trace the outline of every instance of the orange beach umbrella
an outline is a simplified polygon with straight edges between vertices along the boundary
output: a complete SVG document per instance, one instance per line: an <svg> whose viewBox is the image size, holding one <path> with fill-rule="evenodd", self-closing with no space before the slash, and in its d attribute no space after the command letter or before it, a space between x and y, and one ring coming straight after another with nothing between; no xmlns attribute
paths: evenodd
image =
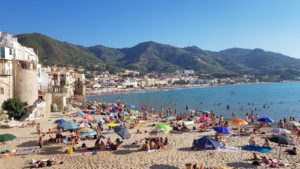
<svg viewBox="0 0 300 169"><path fill-rule="evenodd" d="M249 123L244 120L240 119L235 119L230 122L234 125L246 125Z"/></svg>

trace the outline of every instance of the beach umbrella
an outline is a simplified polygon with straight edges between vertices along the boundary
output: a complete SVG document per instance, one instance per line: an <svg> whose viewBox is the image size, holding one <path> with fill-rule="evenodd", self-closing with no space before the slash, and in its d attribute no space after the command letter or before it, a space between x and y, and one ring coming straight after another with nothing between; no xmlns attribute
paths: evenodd
<svg viewBox="0 0 300 169"><path fill-rule="evenodd" d="M124 119L127 121L132 121L138 118L134 116L129 116Z"/></svg>
<svg viewBox="0 0 300 169"><path fill-rule="evenodd" d="M125 127L120 126L116 126L114 129L115 132L123 139L129 139L131 136L127 128Z"/></svg>
<svg viewBox="0 0 300 169"><path fill-rule="evenodd" d="M164 119L168 119L173 117L171 116L167 115L162 118Z"/></svg>
<svg viewBox="0 0 300 169"><path fill-rule="evenodd" d="M79 130L79 134L82 136L90 136L97 135L97 132L95 130L88 128L83 128Z"/></svg>
<svg viewBox="0 0 300 169"><path fill-rule="evenodd" d="M165 131L165 132L169 132L169 131L173 130L173 128L166 124L161 123L163 124L159 124L155 127L158 129L161 129Z"/></svg>
<svg viewBox="0 0 300 169"><path fill-rule="evenodd" d="M131 109L136 109L136 106L131 104L130 104L125 107Z"/></svg>
<svg viewBox="0 0 300 169"><path fill-rule="evenodd" d="M83 122L79 125L79 128L90 128L90 127L87 123Z"/></svg>
<svg viewBox="0 0 300 169"><path fill-rule="evenodd" d="M77 114L81 116L85 116L84 112L80 111L77 113Z"/></svg>
<svg viewBox="0 0 300 169"><path fill-rule="evenodd" d="M234 125L246 125L249 123L244 120L240 119L235 119L230 122Z"/></svg>
<svg viewBox="0 0 300 169"><path fill-rule="evenodd" d="M59 124L66 122L64 119L59 119L54 122L54 123Z"/></svg>
<svg viewBox="0 0 300 169"><path fill-rule="evenodd" d="M296 121L288 121L287 124L289 126L293 126L300 127L300 123Z"/></svg>
<svg viewBox="0 0 300 169"><path fill-rule="evenodd" d="M279 128L275 128L277 129L273 129L272 132L272 133L277 134L289 134L292 132L290 131L285 129Z"/></svg>
<svg viewBox="0 0 300 169"><path fill-rule="evenodd" d="M265 123L270 123L274 122L274 120L270 118L266 117L261 117L263 118L258 118L257 121Z"/></svg>
<svg viewBox="0 0 300 169"><path fill-rule="evenodd" d="M224 134L230 134L233 132L231 130L225 127L217 127L213 128L217 133Z"/></svg>
<svg viewBox="0 0 300 169"><path fill-rule="evenodd" d="M163 134L166 132L164 130L160 129L154 129L156 130L151 130L149 134L152 135L156 135Z"/></svg>
<svg viewBox="0 0 300 169"><path fill-rule="evenodd" d="M95 120L90 116L85 116L84 119L85 119L89 122L93 122Z"/></svg>
<svg viewBox="0 0 300 169"><path fill-rule="evenodd" d="M0 142L5 142L10 141L16 139L16 136L15 136L11 134L5 133L7 134L1 134L0 137Z"/></svg>
<svg viewBox="0 0 300 169"><path fill-rule="evenodd" d="M281 154L281 149L282 145L294 145L294 143L286 137L285 136L281 136L277 135L278 136L274 136L269 139L271 142L278 143L280 148L279 153L279 159Z"/></svg>
<svg viewBox="0 0 300 169"><path fill-rule="evenodd" d="M121 103L119 105L118 103L118 108L123 109L125 108L125 104Z"/></svg>
<svg viewBox="0 0 300 169"><path fill-rule="evenodd" d="M69 122L65 122L60 124L59 123L58 128L62 128L64 130L75 130L79 128L79 125L77 123Z"/></svg>
<svg viewBox="0 0 300 169"><path fill-rule="evenodd" d="M121 111L120 114L123 115L128 115L128 112L124 111Z"/></svg>
<svg viewBox="0 0 300 169"><path fill-rule="evenodd" d="M108 123L107 126L110 127L116 127L118 125L116 123L110 122L112 123Z"/></svg>
<svg viewBox="0 0 300 169"><path fill-rule="evenodd" d="M207 122L211 121L211 118L210 118L206 116L202 116L202 118L201 116L199 120L203 122Z"/></svg>

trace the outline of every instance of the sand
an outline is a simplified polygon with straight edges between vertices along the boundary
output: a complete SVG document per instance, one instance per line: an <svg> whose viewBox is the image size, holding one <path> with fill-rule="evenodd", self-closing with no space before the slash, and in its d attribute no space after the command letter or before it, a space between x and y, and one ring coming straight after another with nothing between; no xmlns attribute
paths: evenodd
<svg viewBox="0 0 300 169"><path fill-rule="evenodd" d="M251 164L252 152L241 150L241 146L248 144L249 136L237 138L227 137L226 140L228 146L237 148L236 152L217 151L213 150L199 151L191 151L190 148L194 139L206 135L214 135L214 131L202 133L194 131L178 134L171 133L160 135L169 138L170 143L167 148L150 152L139 151L140 146L135 146L131 144L136 140L140 140L146 137L150 137L148 133L136 134L136 129L129 131L133 134L129 140L125 140L123 147L115 151L100 151L95 155L79 153L68 154L64 151L71 146L62 144L58 145L45 145L42 152L25 153L21 155L10 157L0 158L0 169L12 169L29 168L28 162L32 159L38 160L51 158L60 161L64 161L63 165L55 165L50 168L64 168L81 169L85 168L126 169L174 169L176 168L185 169L185 163L199 164L204 164L211 167L226 166L236 168L256 168ZM37 147L37 140L36 127L32 128L18 128L0 129L0 134L9 133L16 135L17 139L0 146L0 151L32 147ZM63 116L59 113L52 113L47 116L39 120L42 130L45 131L54 126L54 121L59 118L70 119L74 119ZM300 159L298 154L297 156L283 155L282 158L292 164L289 168L295 169L300 168ZM277 158L279 149L276 144L272 143L273 152L266 154L270 157ZM256 142L261 145L265 142L260 135L255 135ZM114 139L118 137L117 134L105 135ZM90 146L94 145L94 140L85 142ZM141 130L148 130L153 129L153 127L148 127ZM155 122L147 122L147 124L151 124ZM300 147L297 145L298 151ZM46 136L46 139L50 137ZM265 168L260 166L259 168Z"/></svg>

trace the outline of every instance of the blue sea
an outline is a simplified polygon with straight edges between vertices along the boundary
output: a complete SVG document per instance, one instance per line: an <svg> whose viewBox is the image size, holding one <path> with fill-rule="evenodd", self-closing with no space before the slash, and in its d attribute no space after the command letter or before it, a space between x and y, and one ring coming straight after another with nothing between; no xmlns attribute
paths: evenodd
<svg viewBox="0 0 300 169"><path fill-rule="evenodd" d="M243 118L247 112L252 112L261 117L269 117L277 121L285 117L287 118L291 116L300 120L300 82L289 82L287 83L274 83L252 84L221 86L202 88L193 88L175 89L156 91L147 91L139 93L115 94L111 95L93 96L86 97L89 100L93 100L110 103L122 102L128 104L133 104L138 107L145 106L152 107L157 111L165 110L167 108L171 108L173 112L180 113L185 112L187 107L193 110L213 110L218 115L223 115L224 117L231 118L231 113L234 112L238 117ZM227 109L227 105L229 105L229 109Z"/></svg>

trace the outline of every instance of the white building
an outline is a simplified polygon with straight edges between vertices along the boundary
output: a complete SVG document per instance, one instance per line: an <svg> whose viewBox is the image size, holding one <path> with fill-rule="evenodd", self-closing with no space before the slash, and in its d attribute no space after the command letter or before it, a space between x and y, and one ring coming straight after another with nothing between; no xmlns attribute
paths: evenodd
<svg viewBox="0 0 300 169"><path fill-rule="evenodd" d="M30 48L23 46L18 42L17 38L10 34L2 32L0 32L0 105L7 99L15 97L20 99L21 101L26 102L30 105L33 104L38 97L38 68L39 66L38 61L38 57L32 48Z"/></svg>

